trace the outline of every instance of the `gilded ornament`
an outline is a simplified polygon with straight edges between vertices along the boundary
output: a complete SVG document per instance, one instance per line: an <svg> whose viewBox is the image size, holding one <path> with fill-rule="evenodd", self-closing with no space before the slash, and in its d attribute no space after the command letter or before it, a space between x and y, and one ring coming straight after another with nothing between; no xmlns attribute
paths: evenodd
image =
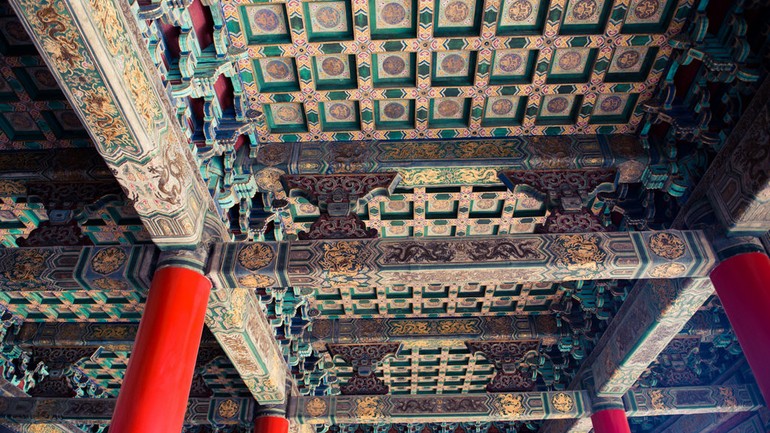
<svg viewBox="0 0 770 433"><path fill-rule="evenodd" d="M22 195L26 195L26 189L25 185L21 182L17 181L0 181L0 195L5 196Z"/></svg>
<svg viewBox="0 0 770 433"><path fill-rule="evenodd" d="M649 396L650 394L650 404L653 409L658 410L662 410L666 408L665 404L663 400L664 399L662 391L658 390L651 390Z"/></svg>
<svg viewBox="0 0 770 433"><path fill-rule="evenodd" d="M239 284L243 287L254 288L264 288L273 286L275 284L275 280L269 276L260 274L254 274L250 275L244 276L238 279Z"/></svg>
<svg viewBox="0 0 770 433"><path fill-rule="evenodd" d="M363 261L361 256L364 246L363 242L359 241L344 242L327 243L323 245L323 256L319 263L323 270L327 271L330 276L355 276L364 269Z"/></svg>
<svg viewBox="0 0 770 433"><path fill-rule="evenodd" d="M231 399L228 399L221 403L220 404L217 410L218 414L221 418L230 419L234 417L238 414L239 408L239 404Z"/></svg>
<svg viewBox="0 0 770 433"><path fill-rule="evenodd" d="M93 286L102 290L128 290L128 284L124 281L114 279L110 278L99 278L94 280L92 284Z"/></svg>
<svg viewBox="0 0 770 433"><path fill-rule="evenodd" d="M551 402L554 408L558 411L563 413L567 413L572 411L575 406L574 398L565 393L561 392L556 394L552 397Z"/></svg>
<svg viewBox="0 0 770 433"><path fill-rule="evenodd" d="M324 399L317 397L311 399L307 402L305 407L306 411L310 416L315 417L320 417L326 414L327 410L327 404Z"/></svg>
<svg viewBox="0 0 770 433"><path fill-rule="evenodd" d="M738 407L738 402L736 397L735 397L733 389L729 387L720 387L719 390L720 395L724 401L724 404L729 407Z"/></svg>
<svg viewBox="0 0 770 433"><path fill-rule="evenodd" d="M495 403L501 415L505 417L514 417L523 415L526 410L522 402L523 398L521 395L505 394L501 394L496 397Z"/></svg>
<svg viewBox="0 0 770 433"><path fill-rule="evenodd" d="M254 271L261 269L269 265L274 260L275 254L273 250L269 245L262 243L252 243L241 249L238 255L238 261L240 265L249 270Z"/></svg>
<svg viewBox="0 0 770 433"><path fill-rule="evenodd" d="M50 424L32 424L27 429L28 433L59 433L62 431Z"/></svg>
<svg viewBox="0 0 770 433"><path fill-rule="evenodd" d="M281 176L286 173L278 168L268 167L259 171L253 176L258 188L262 191L277 193L283 190L280 180Z"/></svg>
<svg viewBox="0 0 770 433"><path fill-rule="evenodd" d="M3 277L10 282L29 282L38 280L41 276L45 269L45 261L50 253L39 250L27 249L21 249L17 250L6 250L6 252L11 251L3 262L8 262L2 264L8 269L2 272Z"/></svg>
<svg viewBox="0 0 770 433"><path fill-rule="evenodd" d="M125 263L127 256L125 252L120 247L110 247L98 251L91 260L92 269L96 272L103 275L111 274L116 271Z"/></svg>
<svg viewBox="0 0 770 433"><path fill-rule="evenodd" d="M383 418L379 405L379 397L373 396L367 396L356 399L356 413L358 418L362 420L375 420Z"/></svg>
<svg viewBox="0 0 770 433"><path fill-rule="evenodd" d="M659 256L670 260L674 260L682 257L685 253L685 243L678 235L668 232L661 232L653 234L650 238L649 245L652 252Z"/></svg>
<svg viewBox="0 0 770 433"><path fill-rule="evenodd" d="M589 235L575 234L577 235L561 235L556 240L556 263L566 267L570 270L581 270L598 271L601 263L604 261L607 255L599 246L599 239Z"/></svg>
<svg viewBox="0 0 770 433"><path fill-rule="evenodd" d="M672 278L681 276L686 272L686 268L683 264L677 263L667 263L658 266L651 270L649 275L654 278Z"/></svg>

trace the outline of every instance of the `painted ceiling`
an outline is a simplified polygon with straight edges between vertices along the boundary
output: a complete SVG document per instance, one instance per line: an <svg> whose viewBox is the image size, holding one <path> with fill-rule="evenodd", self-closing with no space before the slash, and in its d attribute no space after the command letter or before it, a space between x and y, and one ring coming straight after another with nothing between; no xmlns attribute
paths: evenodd
<svg viewBox="0 0 770 433"><path fill-rule="evenodd" d="M681 30L692 3L687 0L557 0L541 2L530 0L370 0L309 2L293 0L283 3L254 3L247 0L229 0L222 2L231 48L249 53L237 63L250 118L255 119L260 142L290 141L494 137L521 135L634 132L644 116L641 104L649 99L664 70L673 48L667 42Z"/></svg>

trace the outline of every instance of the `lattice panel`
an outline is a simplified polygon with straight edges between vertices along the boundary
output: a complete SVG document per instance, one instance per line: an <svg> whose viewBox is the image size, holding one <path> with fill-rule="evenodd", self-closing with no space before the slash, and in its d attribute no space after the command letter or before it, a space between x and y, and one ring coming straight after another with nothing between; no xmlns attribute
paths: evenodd
<svg viewBox="0 0 770 433"><path fill-rule="evenodd" d="M0 291L0 304L7 308L9 312L28 321L45 322L67 321L72 322L135 322L140 320L146 298L136 290L105 290L94 291L77 290L67 291Z"/></svg>
<svg viewBox="0 0 770 433"><path fill-rule="evenodd" d="M385 197L377 197L370 201L359 215L367 227L379 230L381 237L464 236L518 233L533 233L536 225L544 223L547 215L545 204L535 195L519 197L501 185L486 187L426 188L420 187L407 190ZM307 231L319 215L318 209L302 198L293 199L293 206L287 211L282 213L287 234L295 234L300 231Z"/></svg>
<svg viewBox="0 0 770 433"><path fill-rule="evenodd" d="M486 386L495 374L494 366L483 357L471 354L463 345L459 347L445 347L438 349L401 349L398 356L386 358L376 371L389 387L389 394L437 394L486 392ZM331 389L336 390L352 376L352 368L337 358L334 363L334 372L339 380Z"/></svg>
<svg viewBox="0 0 770 433"><path fill-rule="evenodd" d="M531 283L525 284L490 282L484 282L472 285L429 285L421 287L403 285L383 288L352 288L342 287L318 290L314 298L310 299L311 313L326 318L347 318L360 317L364 318L409 317L462 317L484 315L536 314L548 312L551 305L559 300L564 295L558 284L544 283Z"/></svg>
<svg viewBox="0 0 770 433"><path fill-rule="evenodd" d="M522 0L388 0L252 2L248 0L226 0L222 5L232 47L249 52L237 65L248 106L247 117L256 121L260 141L405 139L588 133L633 133L644 115L639 103L649 99L664 70L672 49L667 41L680 31L693 3L689 0L553 0L549 2Z"/></svg>

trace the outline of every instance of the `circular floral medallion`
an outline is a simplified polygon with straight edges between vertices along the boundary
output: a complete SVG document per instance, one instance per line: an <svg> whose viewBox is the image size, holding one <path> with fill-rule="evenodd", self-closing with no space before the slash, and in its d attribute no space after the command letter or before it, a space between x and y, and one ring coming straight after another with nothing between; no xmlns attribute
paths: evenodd
<svg viewBox="0 0 770 433"><path fill-rule="evenodd" d="M340 25L341 21L341 16L339 11L332 7L326 6L318 9L316 16L317 22L323 27L327 29L333 29Z"/></svg>
<svg viewBox="0 0 770 433"><path fill-rule="evenodd" d="M388 24L392 25L396 25L400 23L405 19L406 15L406 11L402 5L398 3L389 3L385 5L380 13L381 18Z"/></svg>
<svg viewBox="0 0 770 433"><path fill-rule="evenodd" d="M649 19L655 16L659 9L660 5L659 0L641 0L637 5L634 10L634 15L639 19Z"/></svg>
<svg viewBox="0 0 770 433"><path fill-rule="evenodd" d="M238 255L238 261L240 265L249 270L254 271L263 268L268 265L273 261L275 255L271 247L262 243L252 243L242 248Z"/></svg>
<svg viewBox="0 0 770 433"><path fill-rule="evenodd" d="M466 68L466 63L464 58L458 54L451 54L444 57L441 62L441 67L444 72L451 74L456 74L461 72Z"/></svg>
<svg viewBox="0 0 770 433"><path fill-rule="evenodd" d="M344 104L340 103L333 103L329 108L329 113L331 117L337 120L345 120L349 119L352 113L350 107Z"/></svg>
<svg viewBox="0 0 770 433"><path fill-rule="evenodd" d="M268 32L273 32L279 27L280 23L280 19L277 14L273 11L269 9L259 9L254 13L253 17L253 21L259 29Z"/></svg>
<svg viewBox="0 0 770 433"><path fill-rule="evenodd" d="M618 56L616 65L621 69L628 69L632 68L637 65L641 57L638 51L630 50L624 52Z"/></svg>
<svg viewBox="0 0 770 433"><path fill-rule="evenodd" d="M327 411L327 403L323 399L318 397L314 397L309 400L306 404L305 408L308 414L313 417L319 417L325 415Z"/></svg>
<svg viewBox="0 0 770 433"><path fill-rule="evenodd" d="M281 80L286 79L289 75L290 71L288 67L285 62L278 60L272 60L267 63L265 70L270 77L274 79Z"/></svg>
<svg viewBox="0 0 770 433"><path fill-rule="evenodd" d="M600 107L602 111L607 112L614 112L621 108L623 101L619 96L612 95L612 96L607 97L601 102Z"/></svg>
<svg viewBox="0 0 770 433"><path fill-rule="evenodd" d="M499 116L509 114L513 108L513 102L507 99L498 99L493 103L491 108L493 113Z"/></svg>
<svg viewBox="0 0 770 433"><path fill-rule="evenodd" d="M448 21L455 23L460 23L467 19L470 12L468 5L462 1L455 1L446 6L444 10L444 14Z"/></svg>
<svg viewBox="0 0 770 433"><path fill-rule="evenodd" d="M578 68L582 61L582 56L579 52L575 51L570 51L563 54L559 59L558 64L560 68L567 71L574 70Z"/></svg>
<svg viewBox="0 0 770 433"><path fill-rule="evenodd" d="M665 232L654 233L650 238L649 245L652 252L661 257L671 260L675 260L684 256L686 247L684 241L678 236L672 233Z"/></svg>
<svg viewBox="0 0 770 433"><path fill-rule="evenodd" d="M395 56L389 56L383 61L382 66L383 70L388 74L393 75L397 75L402 74L406 67L405 61L401 57Z"/></svg>
<svg viewBox="0 0 770 433"><path fill-rule="evenodd" d="M285 105L280 107L275 111L275 115L280 119L286 122L294 122L299 121L300 116L298 111L296 107L292 106L287 106Z"/></svg>
<svg viewBox="0 0 770 433"><path fill-rule="evenodd" d="M104 275L110 274L116 271L125 263L127 256L125 252L121 248L115 247L110 247L101 250L96 253L91 262L93 270L98 273Z"/></svg>
<svg viewBox="0 0 770 433"><path fill-rule="evenodd" d="M440 115L444 117L450 117L455 116L461 111L460 105L456 101L452 100L441 101L438 105L437 110Z"/></svg>
<svg viewBox="0 0 770 433"><path fill-rule="evenodd" d="M223 418L228 419L235 417L238 413L239 409L240 409L238 403L230 399L221 402L217 410L219 416Z"/></svg>
<svg viewBox="0 0 770 433"><path fill-rule="evenodd" d="M512 73L516 71L521 67L523 63L523 59L520 55L513 53L509 53L502 56L498 62L499 68L503 71L507 73Z"/></svg>
<svg viewBox="0 0 770 433"><path fill-rule="evenodd" d="M321 64L322 70L327 74L331 76L337 76L342 74L345 69L345 65L343 61L336 57L330 57L323 60Z"/></svg>
<svg viewBox="0 0 770 433"><path fill-rule="evenodd" d="M405 114L405 110L404 106L398 103L392 102L385 105L383 112L385 116L391 119L399 119Z"/></svg>
<svg viewBox="0 0 770 433"><path fill-rule="evenodd" d="M529 1L523 0L519 0L512 2L508 12L509 18L514 21L523 21L530 17L533 11L532 5Z"/></svg>
<svg viewBox="0 0 770 433"><path fill-rule="evenodd" d="M572 13L573 17L579 20L585 20L589 19L596 13L598 8L597 4L595 0L579 0L573 8Z"/></svg>
<svg viewBox="0 0 770 433"><path fill-rule="evenodd" d="M568 104L568 100L564 97L559 96L551 99L547 104L546 108L548 112L556 114L561 113L566 110Z"/></svg>

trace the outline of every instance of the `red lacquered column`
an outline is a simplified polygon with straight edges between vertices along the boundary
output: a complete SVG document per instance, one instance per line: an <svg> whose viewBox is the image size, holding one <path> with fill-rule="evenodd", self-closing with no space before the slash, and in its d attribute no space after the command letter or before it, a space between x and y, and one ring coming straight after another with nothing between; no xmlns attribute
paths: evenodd
<svg viewBox="0 0 770 433"><path fill-rule="evenodd" d="M211 283L205 276L192 270L178 267L167 267L156 270L123 383L120 389L110 428L110 433L179 433L182 428L202 332Z"/></svg>
<svg viewBox="0 0 770 433"><path fill-rule="evenodd" d="M254 433L288 433L289 427L289 422L286 418L278 416L269 415L267 416L260 416L255 419L255 426Z"/></svg>
<svg viewBox="0 0 770 433"><path fill-rule="evenodd" d="M630 433L630 426L624 410L622 409L605 409L594 413L591 418L594 433Z"/></svg>
<svg viewBox="0 0 770 433"><path fill-rule="evenodd" d="M770 401L770 336L770 259L765 253L753 252L734 256L723 261L712 271L710 277L746 358L751 368L765 401Z"/></svg>

